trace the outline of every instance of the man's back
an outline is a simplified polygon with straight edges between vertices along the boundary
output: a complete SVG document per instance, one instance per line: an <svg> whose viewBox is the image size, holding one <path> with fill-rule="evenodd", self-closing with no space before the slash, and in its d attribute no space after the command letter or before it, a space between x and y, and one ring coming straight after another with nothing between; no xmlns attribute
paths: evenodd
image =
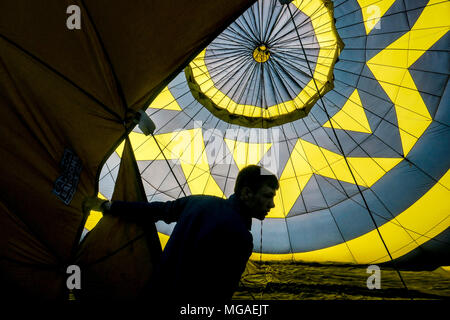
<svg viewBox="0 0 450 320"><path fill-rule="evenodd" d="M230 299L237 286L242 273L253 248L252 237L249 229L252 221L240 214L236 199L232 196L227 200L210 196L190 196L164 250L159 268L155 274L152 290L157 298L190 301L218 301Z"/></svg>

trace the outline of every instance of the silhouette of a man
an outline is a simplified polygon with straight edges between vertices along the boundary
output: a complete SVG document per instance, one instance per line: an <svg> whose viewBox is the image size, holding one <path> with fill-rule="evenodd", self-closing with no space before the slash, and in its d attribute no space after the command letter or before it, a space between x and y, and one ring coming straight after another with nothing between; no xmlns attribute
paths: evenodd
<svg viewBox="0 0 450 320"><path fill-rule="evenodd" d="M160 263L153 275L152 280L148 288L152 297L162 301L190 301L209 302L230 300L238 285L242 274L253 249L253 239L250 231L253 217L262 221L274 205L274 197L279 186L276 176L259 166L251 165L241 170L237 177L234 189L235 193L227 199L212 196L198 195L187 196L173 201L144 203L136 202L98 202L95 206L106 214L126 216L135 221L146 223L163 220L167 223L177 222L163 252Z"/></svg>

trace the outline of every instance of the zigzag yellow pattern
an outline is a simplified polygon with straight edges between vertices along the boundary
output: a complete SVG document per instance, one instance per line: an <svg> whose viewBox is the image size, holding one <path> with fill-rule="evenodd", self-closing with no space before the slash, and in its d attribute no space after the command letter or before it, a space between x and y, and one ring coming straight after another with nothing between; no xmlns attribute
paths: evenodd
<svg viewBox="0 0 450 320"><path fill-rule="evenodd" d="M429 2L410 31L388 46L366 63L395 106L404 156L408 154L423 133L431 123L432 119L408 69L414 63L434 44L447 33L450 28L448 25L448 14L450 11L450 2L442 3L442 0L431 0ZM441 4L438 6L434 4Z"/></svg>

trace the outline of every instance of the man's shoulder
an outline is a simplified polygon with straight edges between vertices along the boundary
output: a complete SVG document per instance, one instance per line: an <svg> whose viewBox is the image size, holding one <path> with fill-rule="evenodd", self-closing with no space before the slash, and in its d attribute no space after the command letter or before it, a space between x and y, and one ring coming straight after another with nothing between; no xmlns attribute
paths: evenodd
<svg viewBox="0 0 450 320"><path fill-rule="evenodd" d="M188 198L190 203L198 205L205 205L222 204L226 202L226 199L211 195L191 195L186 198Z"/></svg>
<svg viewBox="0 0 450 320"><path fill-rule="evenodd" d="M211 195L189 195L187 197L193 200L208 200L212 201L216 200L221 201L226 200L217 196Z"/></svg>
<svg viewBox="0 0 450 320"><path fill-rule="evenodd" d="M216 211L220 209L226 201L225 199L210 195L191 195L184 198L186 201L185 211L189 216L196 215L194 216L200 215L204 212Z"/></svg>

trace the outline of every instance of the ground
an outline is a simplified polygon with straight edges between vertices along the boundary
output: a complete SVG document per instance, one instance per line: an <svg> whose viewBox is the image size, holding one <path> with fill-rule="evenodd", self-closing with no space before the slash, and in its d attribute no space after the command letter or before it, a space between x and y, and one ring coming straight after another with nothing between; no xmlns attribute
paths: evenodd
<svg viewBox="0 0 450 320"><path fill-rule="evenodd" d="M433 271L400 271L408 290L405 290L395 269L380 266L380 289L367 289L367 279L371 274L367 273L367 266L311 265L306 264L281 262L273 263L249 262L247 268L242 277L240 286L233 296L233 300L370 300L383 300L412 299L416 300L443 299L450 299L450 273L447 269L439 268Z"/></svg>

